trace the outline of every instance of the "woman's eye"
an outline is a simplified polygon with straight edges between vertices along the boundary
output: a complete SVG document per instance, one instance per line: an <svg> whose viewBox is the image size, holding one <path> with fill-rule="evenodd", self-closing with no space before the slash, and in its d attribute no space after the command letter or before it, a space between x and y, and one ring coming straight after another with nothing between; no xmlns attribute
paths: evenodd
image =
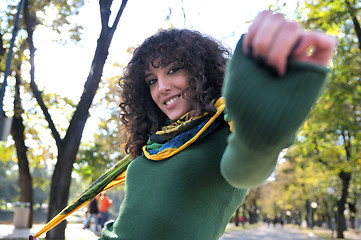
<svg viewBox="0 0 361 240"><path fill-rule="evenodd" d="M156 84L157 79L152 79L148 81L147 82L148 86L152 86L155 82Z"/></svg>
<svg viewBox="0 0 361 240"><path fill-rule="evenodd" d="M172 74L175 73L181 69L178 67L173 67L175 68L171 68L168 73L168 74Z"/></svg>

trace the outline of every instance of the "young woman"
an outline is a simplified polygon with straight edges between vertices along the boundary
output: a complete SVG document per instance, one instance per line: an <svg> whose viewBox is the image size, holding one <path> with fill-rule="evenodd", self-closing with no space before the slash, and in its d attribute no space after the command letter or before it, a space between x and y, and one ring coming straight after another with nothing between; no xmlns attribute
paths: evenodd
<svg viewBox="0 0 361 240"><path fill-rule="evenodd" d="M122 79L122 121L128 136L125 149L134 159L128 168L126 179L126 197L121 206L119 216L103 228L101 239L173 239L208 239L220 239L232 215L241 203L248 189L257 186L266 180L275 168L279 152L292 144L297 130L303 122L320 93L328 71L327 66L332 56L336 43L334 38L319 32L305 32L298 23L286 21L283 15L264 11L257 16L246 35L241 38L232 57L227 49L211 38L194 31L173 29L161 31L147 39L135 51Z"/></svg>

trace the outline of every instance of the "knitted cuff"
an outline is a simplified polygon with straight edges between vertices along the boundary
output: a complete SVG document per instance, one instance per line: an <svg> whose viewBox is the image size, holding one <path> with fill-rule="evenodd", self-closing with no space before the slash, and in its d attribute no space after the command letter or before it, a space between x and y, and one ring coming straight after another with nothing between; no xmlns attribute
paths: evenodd
<svg viewBox="0 0 361 240"><path fill-rule="evenodd" d="M327 68L320 66L311 64L289 61L286 75L279 77L274 77L268 69L260 67L256 62L246 57L242 52L242 39L238 44L234 55L228 65L223 90L226 102L228 117L233 121L234 131L238 138L249 148L254 150L261 149L271 149L277 145L286 145L303 122L320 94L322 88L326 78Z"/></svg>
<svg viewBox="0 0 361 240"><path fill-rule="evenodd" d="M221 172L224 178L233 186L237 188L250 188L255 187L261 184L270 176L274 169L277 163L278 153L279 155L280 148L276 148L271 152L253 151L255 150L250 149L245 145L232 133L228 138L228 144L221 161Z"/></svg>

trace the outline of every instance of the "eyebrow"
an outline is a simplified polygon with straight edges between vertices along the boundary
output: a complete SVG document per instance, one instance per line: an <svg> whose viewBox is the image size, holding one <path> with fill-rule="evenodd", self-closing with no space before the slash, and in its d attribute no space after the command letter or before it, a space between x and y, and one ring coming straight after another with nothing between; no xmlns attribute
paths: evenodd
<svg viewBox="0 0 361 240"><path fill-rule="evenodd" d="M158 67L165 68L169 68L167 67L171 68L177 66L179 66L173 62L174 63L169 63L168 65L164 66L160 66ZM149 73L145 73L145 75L144 79L146 79L150 76L154 75L154 73L150 72ZM146 69L145 72L150 70L148 69Z"/></svg>
<svg viewBox="0 0 361 240"><path fill-rule="evenodd" d="M153 75L153 73L149 72L151 73L145 74L144 80L145 79L149 78L148 77Z"/></svg>

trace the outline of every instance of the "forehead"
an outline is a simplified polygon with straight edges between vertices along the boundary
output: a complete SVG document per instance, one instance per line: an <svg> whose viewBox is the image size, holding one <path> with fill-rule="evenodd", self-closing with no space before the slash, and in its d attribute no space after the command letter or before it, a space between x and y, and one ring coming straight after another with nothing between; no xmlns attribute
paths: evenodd
<svg viewBox="0 0 361 240"><path fill-rule="evenodd" d="M149 64L156 68L161 66L162 67L168 66L168 65L172 63L176 64L180 64L185 61L184 56L177 51L173 49L169 49L161 47L161 48L150 50L144 55L146 56L142 58L145 63L145 68L149 67Z"/></svg>
<svg viewBox="0 0 361 240"><path fill-rule="evenodd" d="M148 65L147 63L144 70L146 73L149 72L154 71L156 69L161 69L169 67L176 65L176 63L175 62L171 62L165 61L159 58L153 60L148 62Z"/></svg>

